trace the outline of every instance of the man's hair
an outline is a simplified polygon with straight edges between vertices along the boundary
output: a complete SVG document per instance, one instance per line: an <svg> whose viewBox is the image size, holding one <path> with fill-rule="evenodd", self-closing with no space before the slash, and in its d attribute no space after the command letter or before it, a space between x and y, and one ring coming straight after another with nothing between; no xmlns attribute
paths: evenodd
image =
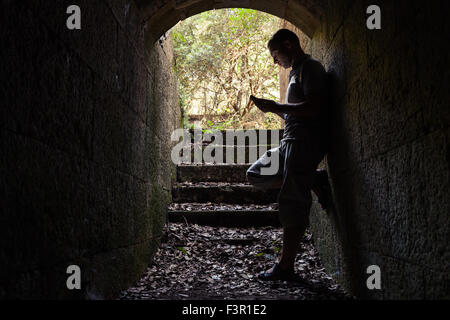
<svg viewBox="0 0 450 320"><path fill-rule="evenodd" d="M286 29L280 29L274 34L270 40L269 39L268 46L269 50L277 50L282 46L284 41L288 41L292 44L294 48L296 47L300 48L300 42L298 37L295 33L290 30Z"/></svg>

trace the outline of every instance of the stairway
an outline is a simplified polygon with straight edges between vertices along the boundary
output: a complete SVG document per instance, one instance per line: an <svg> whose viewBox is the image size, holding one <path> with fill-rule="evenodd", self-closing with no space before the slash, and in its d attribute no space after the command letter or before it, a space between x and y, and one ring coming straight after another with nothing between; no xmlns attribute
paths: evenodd
<svg viewBox="0 0 450 320"><path fill-rule="evenodd" d="M168 222L188 222L203 225L229 227L253 227L272 226L279 227L277 197L279 189L263 190L258 190L248 183L246 177L246 171L254 160L249 161L249 152L254 151L263 145L267 149L277 147L282 136L282 130L278 130L278 139L272 139L275 135L272 130L267 130L268 139L261 144L258 136L257 145L250 145L246 139L244 144L234 141L227 141L225 130L223 134L223 140L224 160L227 151L234 152L234 164L219 164L203 163L192 164L186 163L177 165L177 181L172 187L172 202L168 209ZM213 141L207 137L202 137L201 144L202 150ZM245 154L245 161L238 164L238 152ZM195 147L192 140L192 153ZM190 159L194 159L192 154Z"/></svg>

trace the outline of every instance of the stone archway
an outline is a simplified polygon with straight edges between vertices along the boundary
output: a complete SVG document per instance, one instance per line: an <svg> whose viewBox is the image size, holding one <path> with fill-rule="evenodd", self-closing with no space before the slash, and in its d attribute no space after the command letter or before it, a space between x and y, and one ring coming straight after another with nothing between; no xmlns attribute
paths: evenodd
<svg viewBox="0 0 450 320"><path fill-rule="evenodd" d="M135 0L140 10L143 18L147 23L147 40L153 42L161 36L180 21L192 16L208 10L236 7L253 9L261 11L277 16L290 22L298 27L311 38L320 24L320 18L322 14L322 8L319 1L303 0L279 0L275 1L265 0L164 0L157 1L142 0Z"/></svg>
<svg viewBox="0 0 450 320"><path fill-rule="evenodd" d="M445 0L424 6L423 1L378 1L382 14L382 30L366 29L366 1L344 0L106 0L101 1L82 1L82 31L67 30L66 25L68 1L4 1L1 32L4 43L2 73L6 75L0 131L2 146L0 200L2 204L0 298L29 298L111 297L138 277L151 256L164 216L170 172L165 155L169 153L168 132L177 125L176 96L169 86L176 83L168 72L170 52L153 42L180 20L213 8L240 7L257 9L290 21L312 39L310 53L343 81L345 93L333 114L332 147L327 159L336 209L332 215L319 211L314 215L318 248L325 266L357 296L373 298L448 298L449 227L449 125L448 91L444 84L450 82L446 43L447 37ZM67 291L65 273L67 265L81 265L84 281L81 292ZM369 265L378 265L382 273L382 291L368 291L366 270Z"/></svg>
<svg viewBox="0 0 450 320"><path fill-rule="evenodd" d="M324 258L324 264L358 296L376 298L395 298L401 296L402 286L406 297L444 297L445 286L440 285L448 255L445 241L434 241L438 238L448 239L448 219L442 224L448 208L448 198L440 198L439 189L448 190L448 179L444 181L436 168L449 173L444 150L448 150L448 110L442 103L447 95L443 85L434 91L429 89L437 82L431 75L438 74L448 80L448 73L443 72L441 66L446 64L441 52L445 51L440 23L445 20L444 2L425 8L420 1L378 1L383 14L382 30L367 30L366 23L368 3L363 1L281 0L135 0L147 27L146 44L151 44L179 21L207 10L231 7L249 8L269 13L289 21L312 39L311 54L335 74L344 90L336 95L331 136L332 147L326 160L332 181L336 207L333 215L325 216L319 212L315 216L319 250ZM378 265L390 278L390 283L383 293L366 291L366 267L370 265ZM415 281L405 279L403 275L413 273ZM430 200L414 202L409 200L424 197ZM425 186L423 190L411 187L421 183ZM426 202L443 204L427 207ZM419 149L421 158L412 156ZM432 236L431 228L440 236ZM423 177L433 177L425 182Z"/></svg>

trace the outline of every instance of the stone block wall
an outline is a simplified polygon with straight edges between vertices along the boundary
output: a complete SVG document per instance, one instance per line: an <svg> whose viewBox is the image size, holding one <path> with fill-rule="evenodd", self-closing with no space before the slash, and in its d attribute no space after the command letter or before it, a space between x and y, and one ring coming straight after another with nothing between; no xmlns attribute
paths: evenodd
<svg viewBox="0 0 450 320"><path fill-rule="evenodd" d="M443 25L447 18L446 1L378 1L382 14L382 30L369 30L365 27L369 2L356 0L198 1L137 0L139 10L131 0L77 0L82 12L82 30L69 31L66 27L68 1L5 1L1 3L0 31L2 42L0 72L2 79L0 113L0 206L0 298L110 298L135 281L149 262L156 247L170 197L170 186L175 177L175 169L170 160L170 133L179 123L176 82L172 69L170 36L155 43L149 41L180 19L202 11L226 6L249 7L282 16L304 28L312 40L304 39L306 51L335 73L333 117L330 153L321 165L328 168L335 207L325 214L314 202L311 223L317 247L327 270L359 298L449 298L449 182L449 116L447 84L450 80L446 43L450 33ZM69 291L66 287L66 267L71 264L80 265L82 273L82 291ZM374 263L381 268L382 290L368 291L366 268ZM317 31L316 12L323 12Z"/></svg>
<svg viewBox="0 0 450 320"><path fill-rule="evenodd" d="M328 1L321 25L312 38L306 52L324 63L327 69L333 71L337 77L333 93L334 97L332 133L332 149L321 166L327 166L330 176L335 208L326 213L314 202L311 217L311 226L321 258L330 273L358 297L384 299L449 299L449 278L448 273L450 257L449 179L449 124L448 91L446 87L450 77L444 39L449 38L448 29L442 27L445 20L445 1L427 3L420 1L378 1L382 14L382 30L368 30L365 26L369 1L339 1ZM367 275L366 270L369 265L378 265L381 270L382 290L368 290L366 286Z"/></svg>
<svg viewBox="0 0 450 320"><path fill-rule="evenodd" d="M177 173L170 160L170 134L179 124L180 118L175 77L172 67L172 46L170 34L154 44L144 41L147 27L133 1L120 0L76 1L81 10L81 30L68 30L66 25L68 1L2 1L0 29L2 44L0 69L2 74L0 132L1 149L0 184L1 221L0 226L0 298L111 298L138 279L151 260L166 217L166 207L170 200L170 186ZM66 267L72 263L81 267L82 290L66 289Z"/></svg>

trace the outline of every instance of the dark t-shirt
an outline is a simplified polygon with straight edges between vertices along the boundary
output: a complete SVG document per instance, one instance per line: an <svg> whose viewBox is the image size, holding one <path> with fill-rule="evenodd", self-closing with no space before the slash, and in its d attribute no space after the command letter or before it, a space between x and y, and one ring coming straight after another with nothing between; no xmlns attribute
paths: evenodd
<svg viewBox="0 0 450 320"><path fill-rule="evenodd" d="M320 97L321 110L325 110L326 97L327 93L326 82L326 71L320 62L311 58L310 55L304 55L303 57L294 62L292 69L289 76L289 82L286 94L286 103L297 103L307 101L309 97L316 96ZM299 139L300 138L308 138L312 135L318 135L324 127L324 114L316 118L303 118L293 115L284 114L285 125L283 138Z"/></svg>

